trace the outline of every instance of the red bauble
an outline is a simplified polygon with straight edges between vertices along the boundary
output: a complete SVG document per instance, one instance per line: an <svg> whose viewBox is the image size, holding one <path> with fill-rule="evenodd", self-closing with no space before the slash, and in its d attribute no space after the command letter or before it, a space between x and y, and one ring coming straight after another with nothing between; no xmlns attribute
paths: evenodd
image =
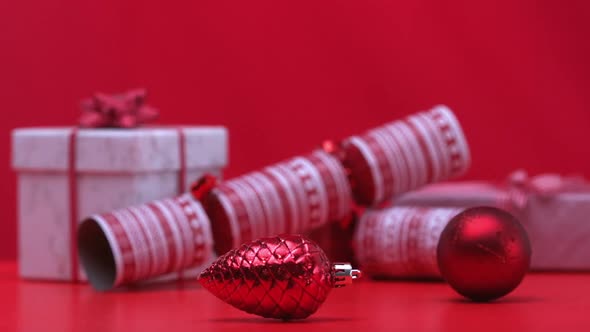
<svg viewBox="0 0 590 332"><path fill-rule="evenodd" d="M476 301L487 301L501 297L509 293L519 285L529 268L531 255L531 249L528 237L524 229L515 217L500 209L489 207L474 207L466 210L454 217L443 231L437 249L438 265L442 275L454 290L462 295Z"/></svg>
<svg viewBox="0 0 590 332"><path fill-rule="evenodd" d="M350 283L360 275L360 271L352 269L349 264L331 264L323 251L312 241L300 235L283 235L275 237L260 239L231 250L219 258L198 277L201 285L222 300L241 310L267 318L290 319L303 319L314 313L325 300L333 287L340 287Z"/></svg>

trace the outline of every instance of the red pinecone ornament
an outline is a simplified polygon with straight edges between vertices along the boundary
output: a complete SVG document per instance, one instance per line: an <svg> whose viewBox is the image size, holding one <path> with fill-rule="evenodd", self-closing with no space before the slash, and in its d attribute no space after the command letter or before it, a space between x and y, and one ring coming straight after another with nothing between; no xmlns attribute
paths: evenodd
<svg viewBox="0 0 590 332"><path fill-rule="evenodd" d="M282 235L271 238L263 238L241 246L228 252L219 258L198 277L201 285L222 300L241 310L267 318L287 319L303 319L314 313L326 299L332 288L345 286L360 276L360 271L351 269L350 264L331 264L322 249L314 242L300 235Z"/></svg>

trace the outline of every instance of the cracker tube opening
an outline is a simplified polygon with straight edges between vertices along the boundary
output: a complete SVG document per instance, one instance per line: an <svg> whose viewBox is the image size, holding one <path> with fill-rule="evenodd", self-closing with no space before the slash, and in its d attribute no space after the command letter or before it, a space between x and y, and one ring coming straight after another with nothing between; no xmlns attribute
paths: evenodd
<svg viewBox="0 0 590 332"><path fill-rule="evenodd" d="M116 264L111 245L104 231L99 223L91 217L84 220L79 227L77 239L78 243L78 250L80 262L86 273L88 281L96 290L103 291L111 289L115 286L117 270Z"/></svg>
<svg viewBox="0 0 590 332"><path fill-rule="evenodd" d="M81 264L85 271L89 282L96 290L102 291L128 284L138 283L175 272L175 279L181 276L177 272L202 265L211 258L213 242L208 218L201 204L193 199L188 193L174 198L165 199L91 216L84 220L78 229L78 251Z"/></svg>

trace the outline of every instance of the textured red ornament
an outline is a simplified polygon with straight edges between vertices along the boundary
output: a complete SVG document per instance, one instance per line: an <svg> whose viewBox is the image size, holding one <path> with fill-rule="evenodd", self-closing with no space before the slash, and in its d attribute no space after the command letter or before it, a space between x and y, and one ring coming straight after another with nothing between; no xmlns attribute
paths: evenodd
<svg viewBox="0 0 590 332"><path fill-rule="evenodd" d="M323 251L312 241L300 235L281 235L276 237L260 239L243 245L228 252L219 258L199 276L199 282L208 290L222 300L241 310L267 318L288 319L303 319L314 313L326 299L332 288L344 286L360 276L360 271L351 269L350 264L331 264Z"/></svg>
<svg viewBox="0 0 590 332"><path fill-rule="evenodd" d="M531 249L528 237L524 229L515 217L503 210L490 207L474 207L466 210L454 217L443 231L437 249L438 263L441 274L456 291L466 297L476 301L487 301L501 297L509 293L519 285L529 268L531 255Z"/></svg>

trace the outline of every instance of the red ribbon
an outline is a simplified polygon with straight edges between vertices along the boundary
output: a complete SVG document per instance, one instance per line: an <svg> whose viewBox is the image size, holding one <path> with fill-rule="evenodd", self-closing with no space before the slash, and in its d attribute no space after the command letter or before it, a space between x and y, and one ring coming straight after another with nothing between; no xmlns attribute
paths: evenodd
<svg viewBox="0 0 590 332"><path fill-rule="evenodd" d="M510 174L507 181L508 183L507 201L505 204L512 208L522 210L527 207L529 195L533 194L547 198L561 192L569 192L583 190L588 190L590 186L582 176L564 176L557 174L542 174L530 178L526 171L519 169Z"/></svg>
<svg viewBox="0 0 590 332"><path fill-rule="evenodd" d="M145 89L135 89L120 95L108 95L97 93L91 98L83 101L82 106L83 113L79 121L80 127L93 128L133 128L157 118L159 112L154 108L144 104L147 94ZM77 241L77 231L79 214L78 209L79 200L76 162L77 158L77 141L79 129L74 127L69 136L68 165L70 236L71 281L76 282L80 281ZM186 140L183 128L177 128L179 140L179 157L178 194L185 193L186 181Z"/></svg>
<svg viewBox="0 0 590 332"><path fill-rule="evenodd" d="M109 95L101 93L95 93L93 97L82 101L81 106L83 112L78 124L82 127L100 128L98 127L132 128L156 119L159 113L157 109L145 104L148 92L144 89L134 89L118 95Z"/></svg>
<svg viewBox="0 0 590 332"><path fill-rule="evenodd" d="M71 279L74 283L79 281L79 265L77 247L78 208L78 189L76 171L76 158L77 144L78 128L73 128L69 136L68 163L68 175L69 197L70 238L70 251L71 273Z"/></svg>
<svg viewBox="0 0 590 332"><path fill-rule="evenodd" d="M191 185L190 191L194 199L201 201L204 201L207 195L216 187L217 183L217 179L213 174L205 174Z"/></svg>

